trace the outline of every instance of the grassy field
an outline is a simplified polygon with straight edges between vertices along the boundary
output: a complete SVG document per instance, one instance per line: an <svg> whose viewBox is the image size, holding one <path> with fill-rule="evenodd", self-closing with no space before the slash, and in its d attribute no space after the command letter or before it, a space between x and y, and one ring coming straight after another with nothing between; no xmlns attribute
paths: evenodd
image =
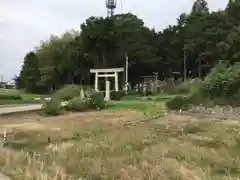
<svg viewBox="0 0 240 180"><path fill-rule="evenodd" d="M112 102L108 110L98 112L94 112L67 114L59 117L43 117L36 115L25 115L21 117L4 118L0 119L0 128L8 130L8 140L4 149L0 150L0 167L2 172L17 180L31 180L35 179L44 180L86 180L111 180L115 179L130 180L234 180L240 179L240 125L239 121L235 120L222 121L210 118L208 119L199 119L193 116L186 116L174 114L165 114L160 112L164 111L164 102L169 98L163 96L157 97L139 98L133 97L117 102ZM146 114L151 115L160 113L161 116L154 119L146 118Z"/></svg>
<svg viewBox="0 0 240 180"><path fill-rule="evenodd" d="M153 116L164 113L166 109L165 108L165 102L171 98L173 97L173 96L162 94L161 94L157 96L139 97L137 96L129 96L125 97L120 101L112 101L109 105L109 109L129 109L136 110L141 112L145 115Z"/></svg>
<svg viewBox="0 0 240 180"><path fill-rule="evenodd" d="M15 89L6 89L0 88L0 95L3 96L18 96L21 98L17 99L1 99L0 97L0 106L3 105L10 105L23 104L27 104L38 103L42 101L34 100L34 98L41 98L46 96L30 93L25 93L24 91Z"/></svg>

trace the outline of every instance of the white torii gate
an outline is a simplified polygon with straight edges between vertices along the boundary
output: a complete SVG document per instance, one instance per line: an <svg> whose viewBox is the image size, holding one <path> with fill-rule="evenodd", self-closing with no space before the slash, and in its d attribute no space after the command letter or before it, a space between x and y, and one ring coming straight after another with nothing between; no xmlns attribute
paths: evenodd
<svg viewBox="0 0 240 180"><path fill-rule="evenodd" d="M124 70L124 68L111 68L109 69L90 69L91 74L92 73L95 73L95 91L99 91L98 86L98 78L101 77L114 77L115 79L115 91L119 91L119 86L118 81L119 83L118 78L118 74L119 72L123 72ZM105 82L106 84L108 83L106 82Z"/></svg>

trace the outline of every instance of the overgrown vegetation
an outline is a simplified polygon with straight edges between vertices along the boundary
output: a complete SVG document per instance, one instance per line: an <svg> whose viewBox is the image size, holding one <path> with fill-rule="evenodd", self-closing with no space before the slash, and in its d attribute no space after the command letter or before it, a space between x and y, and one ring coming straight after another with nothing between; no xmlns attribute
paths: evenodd
<svg viewBox="0 0 240 180"><path fill-rule="evenodd" d="M135 112L126 111L102 112L98 112L97 115L91 113L75 117L71 116L64 116L59 119L54 118L40 119L42 129L38 131L25 131L10 135L5 148L0 150L0 160L1 172L7 174L13 179L23 180L38 179L97 179L136 179L143 180L147 179L186 180L190 179L197 180L239 180L240 174L239 170L240 142L240 135L239 137L240 126L239 121L216 121L212 119L206 119L198 121L189 119L189 117L179 116L169 116L166 121L162 118L150 121L145 121L143 124L134 122L139 118ZM122 125L127 122L130 125ZM58 131L54 130L57 128L61 129Z"/></svg>
<svg viewBox="0 0 240 180"><path fill-rule="evenodd" d="M74 98L69 101L68 102L67 109L71 111L82 112L88 110L90 108L88 102L85 102L87 101L83 99L78 97L79 98Z"/></svg>
<svg viewBox="0 0 240 180"><path fill-rule="evenodd" d="M87 98L87 102L89 103L91 108L99 110L103 109L107 107L107 104L104 98L104 93L102 92L92 92Z"/></svg>
<svg viewBox="0 0 240 180"><path fill-rule="evenodd" d="M43 109L44 111L47 115L56 116L61 114L62 109L61 105L61 101L60 100L56 98L53 98L49 100L45 100L43 105Z"/></svg>
<svg viewBox="0 0 240 180"><path fill-rule="evenodd" d="M178 109L188 105L196 105L203 104L206 106L222 105L226 105L239 106L240 104L239 94L240 86L240 63L228 64L222 62L216 66L209 74L200 85L198 89L195 90L192 94L187 97L177 97L171 100L167 104L167 106L172 109Z"/></svg>
<svg viewBox="0 0 240 180"><path fill-rule="evenodd" d="M107 103L104 98L104 93L102 92L96 92L93 90L89 88L84 88L76 85L68 85L70 86L66 86L59 90L53 95L52 100L48 100L44 102L43 106L44 112L48 115L58 115L61 113L62 109L69 111L77 112L81 112L89 110L99 110L103 109L107 107ZM84 89L82 93L84 94L81 94L81 89L83 88Z"/></svg>
<svg viewBox="0 0 240 180"><path fill-rule="evenodd" d="M56 91L53 96L61 100L66 101L67 101L76 97L80 97L80 94L82 88L84 88L78 85L67 85L62 88Z"/></svg>

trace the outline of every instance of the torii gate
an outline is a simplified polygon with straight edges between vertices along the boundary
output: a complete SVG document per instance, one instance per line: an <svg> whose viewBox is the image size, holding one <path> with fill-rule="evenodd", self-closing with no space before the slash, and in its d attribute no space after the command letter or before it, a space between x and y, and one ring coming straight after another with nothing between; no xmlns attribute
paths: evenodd
<svg viewBox="0 0 240 180"><path fill-rule="evenodd" d="M99 91L98 86L98 78L101 77L114 77L115 79L115 91L119 91L118 74L119 72L123 72L124 70L124 68L111 68L109 69L90 69L91 74L92 73L95 73L95 91ZM110 83L109 81L105 81L106 85L106 94L108 93L107 90L108 92L107 88L108 90L110 86L109 83ZM106 98L108 98L107 96Z"/></svg>

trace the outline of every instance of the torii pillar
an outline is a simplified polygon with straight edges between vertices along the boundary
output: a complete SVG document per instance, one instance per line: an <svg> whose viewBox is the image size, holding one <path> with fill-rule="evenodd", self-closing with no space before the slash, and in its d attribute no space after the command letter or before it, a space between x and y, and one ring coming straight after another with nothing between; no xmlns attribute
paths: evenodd
<svg viewBox="0 0 240 180"><path fill-rule="evenodd" d="M114 77L115 83L115 91L119 91L119 83L118 74L119 72L123 72L124 70L124 68L112 68L110 69L90 69L90 72L95 74L95 91L99 91L98 86L98 78L101 77Z"/></svg>

